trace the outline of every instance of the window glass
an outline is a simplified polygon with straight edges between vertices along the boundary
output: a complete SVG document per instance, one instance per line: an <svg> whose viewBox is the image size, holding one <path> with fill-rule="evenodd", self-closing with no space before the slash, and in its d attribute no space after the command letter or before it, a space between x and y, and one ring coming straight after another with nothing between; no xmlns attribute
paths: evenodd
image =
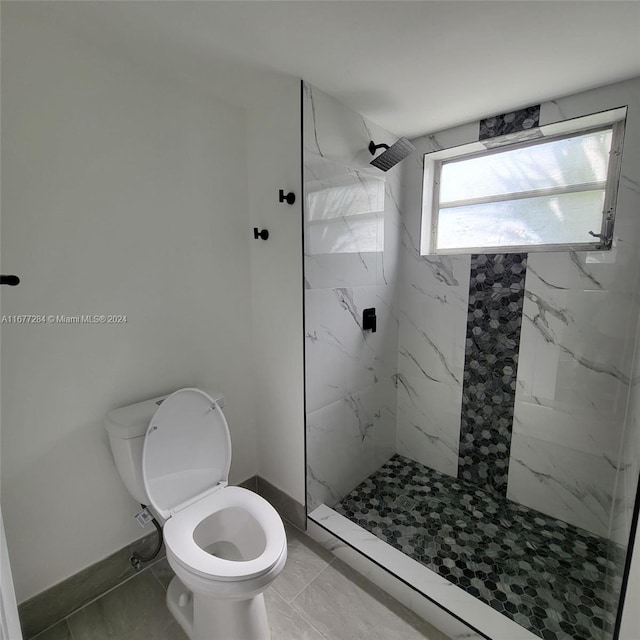
<svg viewBox="0 0 640 640"><path fill-rule="evenodd" d="M467 159L455 160L443 163L440 178L440 204L471 199L512 194L527 191L594 183L605 183L607 175L608 159L611 146L612 134L611 129L527 146L507 151L501 151Z"/></svg>
<svg viewBox="0 0 640 640"><path fill-rule="evenodd" d="M464 253L563 250L600 250L612 248L613 232L626 108L618 109L542 126L533 140L517 142L496 138L489 149L479 142L455 148L438 150L425 155L424 175L423 219L421 253Z"/></svg>
<svg viewBox="0 0 640 640"><path fill-rule="evenodd" d="M604 189L538 197L441 209L437 233L437 245L440 249L529 246L539 245L593 243L594 238L588 234L589 230L600 233L604 195Z"/></svg>

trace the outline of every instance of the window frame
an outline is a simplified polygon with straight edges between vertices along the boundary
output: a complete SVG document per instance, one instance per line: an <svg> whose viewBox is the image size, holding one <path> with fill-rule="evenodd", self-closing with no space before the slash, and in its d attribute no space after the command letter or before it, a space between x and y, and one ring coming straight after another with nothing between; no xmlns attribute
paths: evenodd
<svg viewBox="0 0 640 640"><path fill-rule="evenodd" d="M559 251L599 251L611 249L619 184L627 107L615 109L546 125L525 131L520 134L524 139L517 139L519 134L511 134L424 154L420 255L461 255L481 253L501 253ZM440 175L443 164L453 160L465 160L574 137L611 129L612 136L607 175L604 185L604 198L600 230L591 230L598 235L593 242L509 245L490 245L470 247L437 248L438 221L440 209L439 195ZM584 186L579 189L561 187L527 193L542 196L558 193L573 193L588 189ZM489 202L503 202L522 198L525 192L514 192L515 198L508 194L502 199L492 196L486 197ZM590 183L591 187L601 188L601 182Z"/></svg>

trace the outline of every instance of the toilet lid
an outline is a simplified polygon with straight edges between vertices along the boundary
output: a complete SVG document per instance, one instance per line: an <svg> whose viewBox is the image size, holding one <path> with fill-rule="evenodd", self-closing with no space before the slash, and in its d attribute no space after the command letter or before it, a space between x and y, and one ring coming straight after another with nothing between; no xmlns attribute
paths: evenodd
<svg viewBox="0 0 640 640"><path fill-rule="evenodd" d="M224 415L218 405L209 395L197 389L182 389L167 397L162 403L151 420L144 440L142 467L144 485L151 504L161 516L165 519L221 486L226 486L231 459L231 444L228 426Z"/></svg>

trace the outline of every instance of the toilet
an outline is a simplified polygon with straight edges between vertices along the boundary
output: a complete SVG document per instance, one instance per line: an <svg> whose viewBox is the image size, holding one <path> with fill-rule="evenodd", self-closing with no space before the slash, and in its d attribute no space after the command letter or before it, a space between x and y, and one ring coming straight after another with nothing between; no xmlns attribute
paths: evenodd
<svg viewBox="0 0 640 640"><path fill-rule="evenodd" d="M284 526L277 512L266 500L249 490L227 485L231 458L231 444L227 422L222 411L223 398L214 399L199 389L187 388L168 395L110 411L104 419L116 465L125 484L135 499L149 508L162 525L168 561L175 573L167 591L167 606L190 640L268 640L271 636L262 592L276 579L286 562L287 548Z"/></svg>

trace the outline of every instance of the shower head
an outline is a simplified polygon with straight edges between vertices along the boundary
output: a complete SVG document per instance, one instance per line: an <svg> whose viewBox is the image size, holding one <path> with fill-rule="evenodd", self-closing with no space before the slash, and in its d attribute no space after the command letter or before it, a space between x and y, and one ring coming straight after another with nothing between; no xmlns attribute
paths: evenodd
<svg viewBox="0 0 640 640"><path fill-rule="evenodd" d="M372 140L369 145L369 150L373 155L380 147L386 150L376 158L373 159L370 164L386 172L387 171L413 152L416 148L405 138L401 138L391 146L384 144L376 145Z"/></svg>

